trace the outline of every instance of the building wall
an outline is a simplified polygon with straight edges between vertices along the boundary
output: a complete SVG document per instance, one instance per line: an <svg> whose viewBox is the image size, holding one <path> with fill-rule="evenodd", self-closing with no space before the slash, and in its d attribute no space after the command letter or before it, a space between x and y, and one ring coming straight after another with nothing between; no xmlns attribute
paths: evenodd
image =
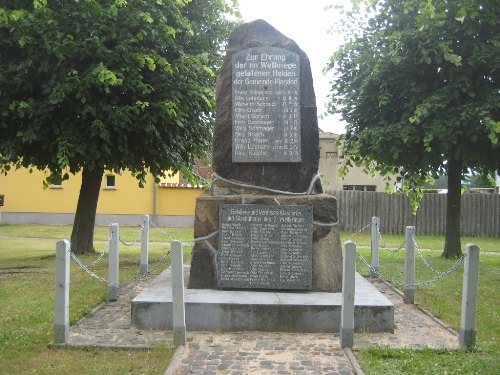
<svg viewBox="0 0 500 375"><path fill-rule="evenodd" d="M115 176L115 185L112 189L106 186L106 172L103 179L97 209L96 224L106 224L112 222L118 222L124 224L139 224L144 214L153 215L160 224L185 226L192 224L194 215L196 198L204 193L204 189L200 187L191 187L178 184L179 175L163 178L159 184L155 184L152 175L147 176L144 188L138 187L138 180L133 177L130 172L126 171ZM4 204L0 209L2 214L1 223L23 224L34 223L59 224L72 224L77 204L81 182L81 174L73 175L58 187L43 188L43 181L46 176L44 172L35 170L31 173L25 168L9 172L7 176L0 175L0 195L5 195Z"/></svg>
<svg viewBox="0 0 500 375"><path fill-rule="evenodd" d="M157 190L157 215L194 216L196 203L196 198L204 194L205 190L201 188L164 187L159 187Z"/></svg>
<svg viewBox="0 0 500 375"><path fill-rule="evenodd" d="M339 152L336 143L338 135L331 133L320 132L320 152L319 169L324 190L344 190L347 186L352 190L360 189L365 190L369 187L374 189L379 192L385 191L385 181L383 177L377 174L373 177L369 174L364 173L363 169L355 166L351 167L346 175L341 179L338 175L339 169L343 163L339 159Z"/></svg>

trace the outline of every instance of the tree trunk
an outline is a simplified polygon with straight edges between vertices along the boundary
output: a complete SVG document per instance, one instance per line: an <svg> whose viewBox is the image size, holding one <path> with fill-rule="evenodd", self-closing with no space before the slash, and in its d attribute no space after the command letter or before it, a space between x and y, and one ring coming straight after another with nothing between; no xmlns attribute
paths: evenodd
<svg viewBox="0 0 500 375"><path fill-rule="evenodd" d="M446 258L453 258L460 257L462 253L461 249L460 230L461 193L462 166L460 160L448 160L448 189L447 198L446 221L445 246L442 256Z"/></svg>
<svg viewBox="0 0 500 375"><path fill-rule="evenodd" d="M71 238L71 248L73 252L79 254L94 253L93 241L95 221L96 212L102 178L104 171L102 168L89 170L84 167L82 173L82 182L74 221Z"/></svg>

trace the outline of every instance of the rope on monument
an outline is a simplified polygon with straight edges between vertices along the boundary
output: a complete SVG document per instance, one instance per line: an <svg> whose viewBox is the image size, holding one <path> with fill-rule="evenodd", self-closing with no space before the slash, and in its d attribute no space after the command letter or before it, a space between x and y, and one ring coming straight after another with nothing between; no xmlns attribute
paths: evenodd
<svg viewBox="0 0 500 375"><path fill-rule="evenodd" d="M307 191L302 193L283 191L275 189L237 182L222 177L215 172L213 173L214 179L212 183L214 183L217 179L225 183L244 188L255 189L273 193L277 194L288 195L311 195L315 184L318 179L320 179L320 175L319 170L313 177Z"/></svg>
<svg viewBox="0 0 500 375"><path fill-rule="evenodd" d="M195 238L194 241L195 242L207 241L208 240L218 235L219 231L215 231L210 234L206 236L202 237Z"/></svg>
<svg viewBox="0 0 500 375"><path fill-rule="evenodd" d="M210 252L215 256L217 255L217 250L210 244L208 240L218 235L219 231L215 231L210 234L206 236L202 237L195 238L194 240L195 244L197 242L204 242Z"/></svg>
<svg viewBox="0 0 500 375"><path fill-rule="evenodd" d="M338 221L333 223L323 223L315 221L313 221L313 225L330 228L335 227L339 225L339 223Z"/></svg>

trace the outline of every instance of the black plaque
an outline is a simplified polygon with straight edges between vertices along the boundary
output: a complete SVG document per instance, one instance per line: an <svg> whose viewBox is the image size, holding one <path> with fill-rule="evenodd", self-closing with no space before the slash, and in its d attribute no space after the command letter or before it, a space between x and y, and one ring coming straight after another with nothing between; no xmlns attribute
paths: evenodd
<svg viewBox="0 0 500 375"><path fill-rule="evenodd" d="M299 55L295 53L284 49L271 47L255 47L238 52L232 58L232 161L244 163L255 162L301 162L300 83L300 72Z"/></svg>
<svg viewBox="0 0 500 375"><path fill-rule="evenodd" d="M226 288L291 289L295 290L312 288L312 206L288 206L244 205L221 205L219 215L219 248L217 258L219 277L219 287Z"/></svg>

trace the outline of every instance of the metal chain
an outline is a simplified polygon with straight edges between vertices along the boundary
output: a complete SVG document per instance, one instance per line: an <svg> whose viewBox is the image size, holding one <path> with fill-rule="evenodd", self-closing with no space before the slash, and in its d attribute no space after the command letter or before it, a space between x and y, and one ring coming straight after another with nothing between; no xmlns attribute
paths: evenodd
<svg viewBox="0 0 500 375"><path fill-rule="evenodd" d="M135 239L134 239L132 243L126 243L123 239L122 241L121 236L119 239L122 244L128 247L136 245L141 237L144 230L144 223L142 223L139 232Z"/></svg>
<svg viewBox="0 0 500 375"><path fill-rule="evenodd" d="M368 224L364 227L354 233L348 236L351 238L356 236L367 230L367 229L371 227L371 223Z"/></svg>
<svg viewBox="0 0 500 375"><path fill-rule="evenodd" d="M385 241L382 236L382 234L379 227L377 225L377 230L379 238L380 248L381 248L393 253L400 251L400 250L405 249L405 241L403 241L403 243L396 248L392 248L392 249L387 246L386 245Z"/></svg>
<svg viewBox="0 0 500 375"><path fill-rule="evenodd" d="M412 287L419 287L431 284L436 282L448 276L459 268L464 262L465 257L463 256L455 262L448 270L443 272L439 272L436 277L432 278L432 279L416 283L413 283ZM357 253L358 257L362 260L363 264L374 274L381 279L389 283L400 287L404 287L405 285L404 283L396 281L385 276L381 274L378 270L374 269L364 257L358 252Z"/></svg>
<svg viewBox="0 0 500 375"><path fill-rule="evenodd" d="M148 268L148 271L143 275L141 275L137 278L144 278L148 276L152 273L156 271L157 269L165 260L170 254L171 253L171 249L169 249L165 254L160 257L158 261L152 266Z"/></svg>
<svg viewBox="0 0 500 375"><path fill-rule="evenodd" d="M91 263L87 265L84 265L85 267L89 269L95 267L102 259L106 254L106 251L109 250L110 244L112 239L112 235L110 232L108 240L103 249L99 254L98 258L97 258ZM71 254L74 255L74 250L72 249L70 249Z"/></svg>
<svg viewBox="0 0 500 375"><path fill-rule="evenodd" d="M417 253L427 268L431 270L432 272L436 274L440 274L441 272L432 267L432 266L425 258L425 257L420 250L420 249L416 241L414 234L412 236L412 241L415 249Z"/></svg>
<svg viewBox="0 0 500 375"><path fill-rule="evenodd" d="M460 258L446 271L438 273L437 276L432 279L425 281L413 284L415 287L427 285L438 281L443 278L448 276L453 272L460 268L464 262L465 257L463 256Z"/></svg>
<svg viewBox="0 0 500 375"><path fill-rule="evenodd" d="M181 242L182 245L189 246L194 246L194 243L192 242L186 242L180 241L175 238L169 233L165 231L154 223L155 222L150 221L151 226L156 230L162 234L166 236L175 241L177 241Z"/></svg>
<svg viewBox="0 0 500 375"><path fill-rule="evenodd" d="M404 283L399 282L389 278L381 274L377 269L373 268L367 260L358 252L356 252L358 256L366 267L368 267L372 274L374 274L379 278L390 284L402 287L404 286Z"/></svg>
<svg viewBox="0 0 500 375"><path fill-rule="evenodd" d="M70 251L70 255L72 260L84 271L92 277L98 280L98 281L107 283L109 281L105 279L104 278L97 275L88 268L88 266L84 265L77 257L74 253Z"/></svg>

